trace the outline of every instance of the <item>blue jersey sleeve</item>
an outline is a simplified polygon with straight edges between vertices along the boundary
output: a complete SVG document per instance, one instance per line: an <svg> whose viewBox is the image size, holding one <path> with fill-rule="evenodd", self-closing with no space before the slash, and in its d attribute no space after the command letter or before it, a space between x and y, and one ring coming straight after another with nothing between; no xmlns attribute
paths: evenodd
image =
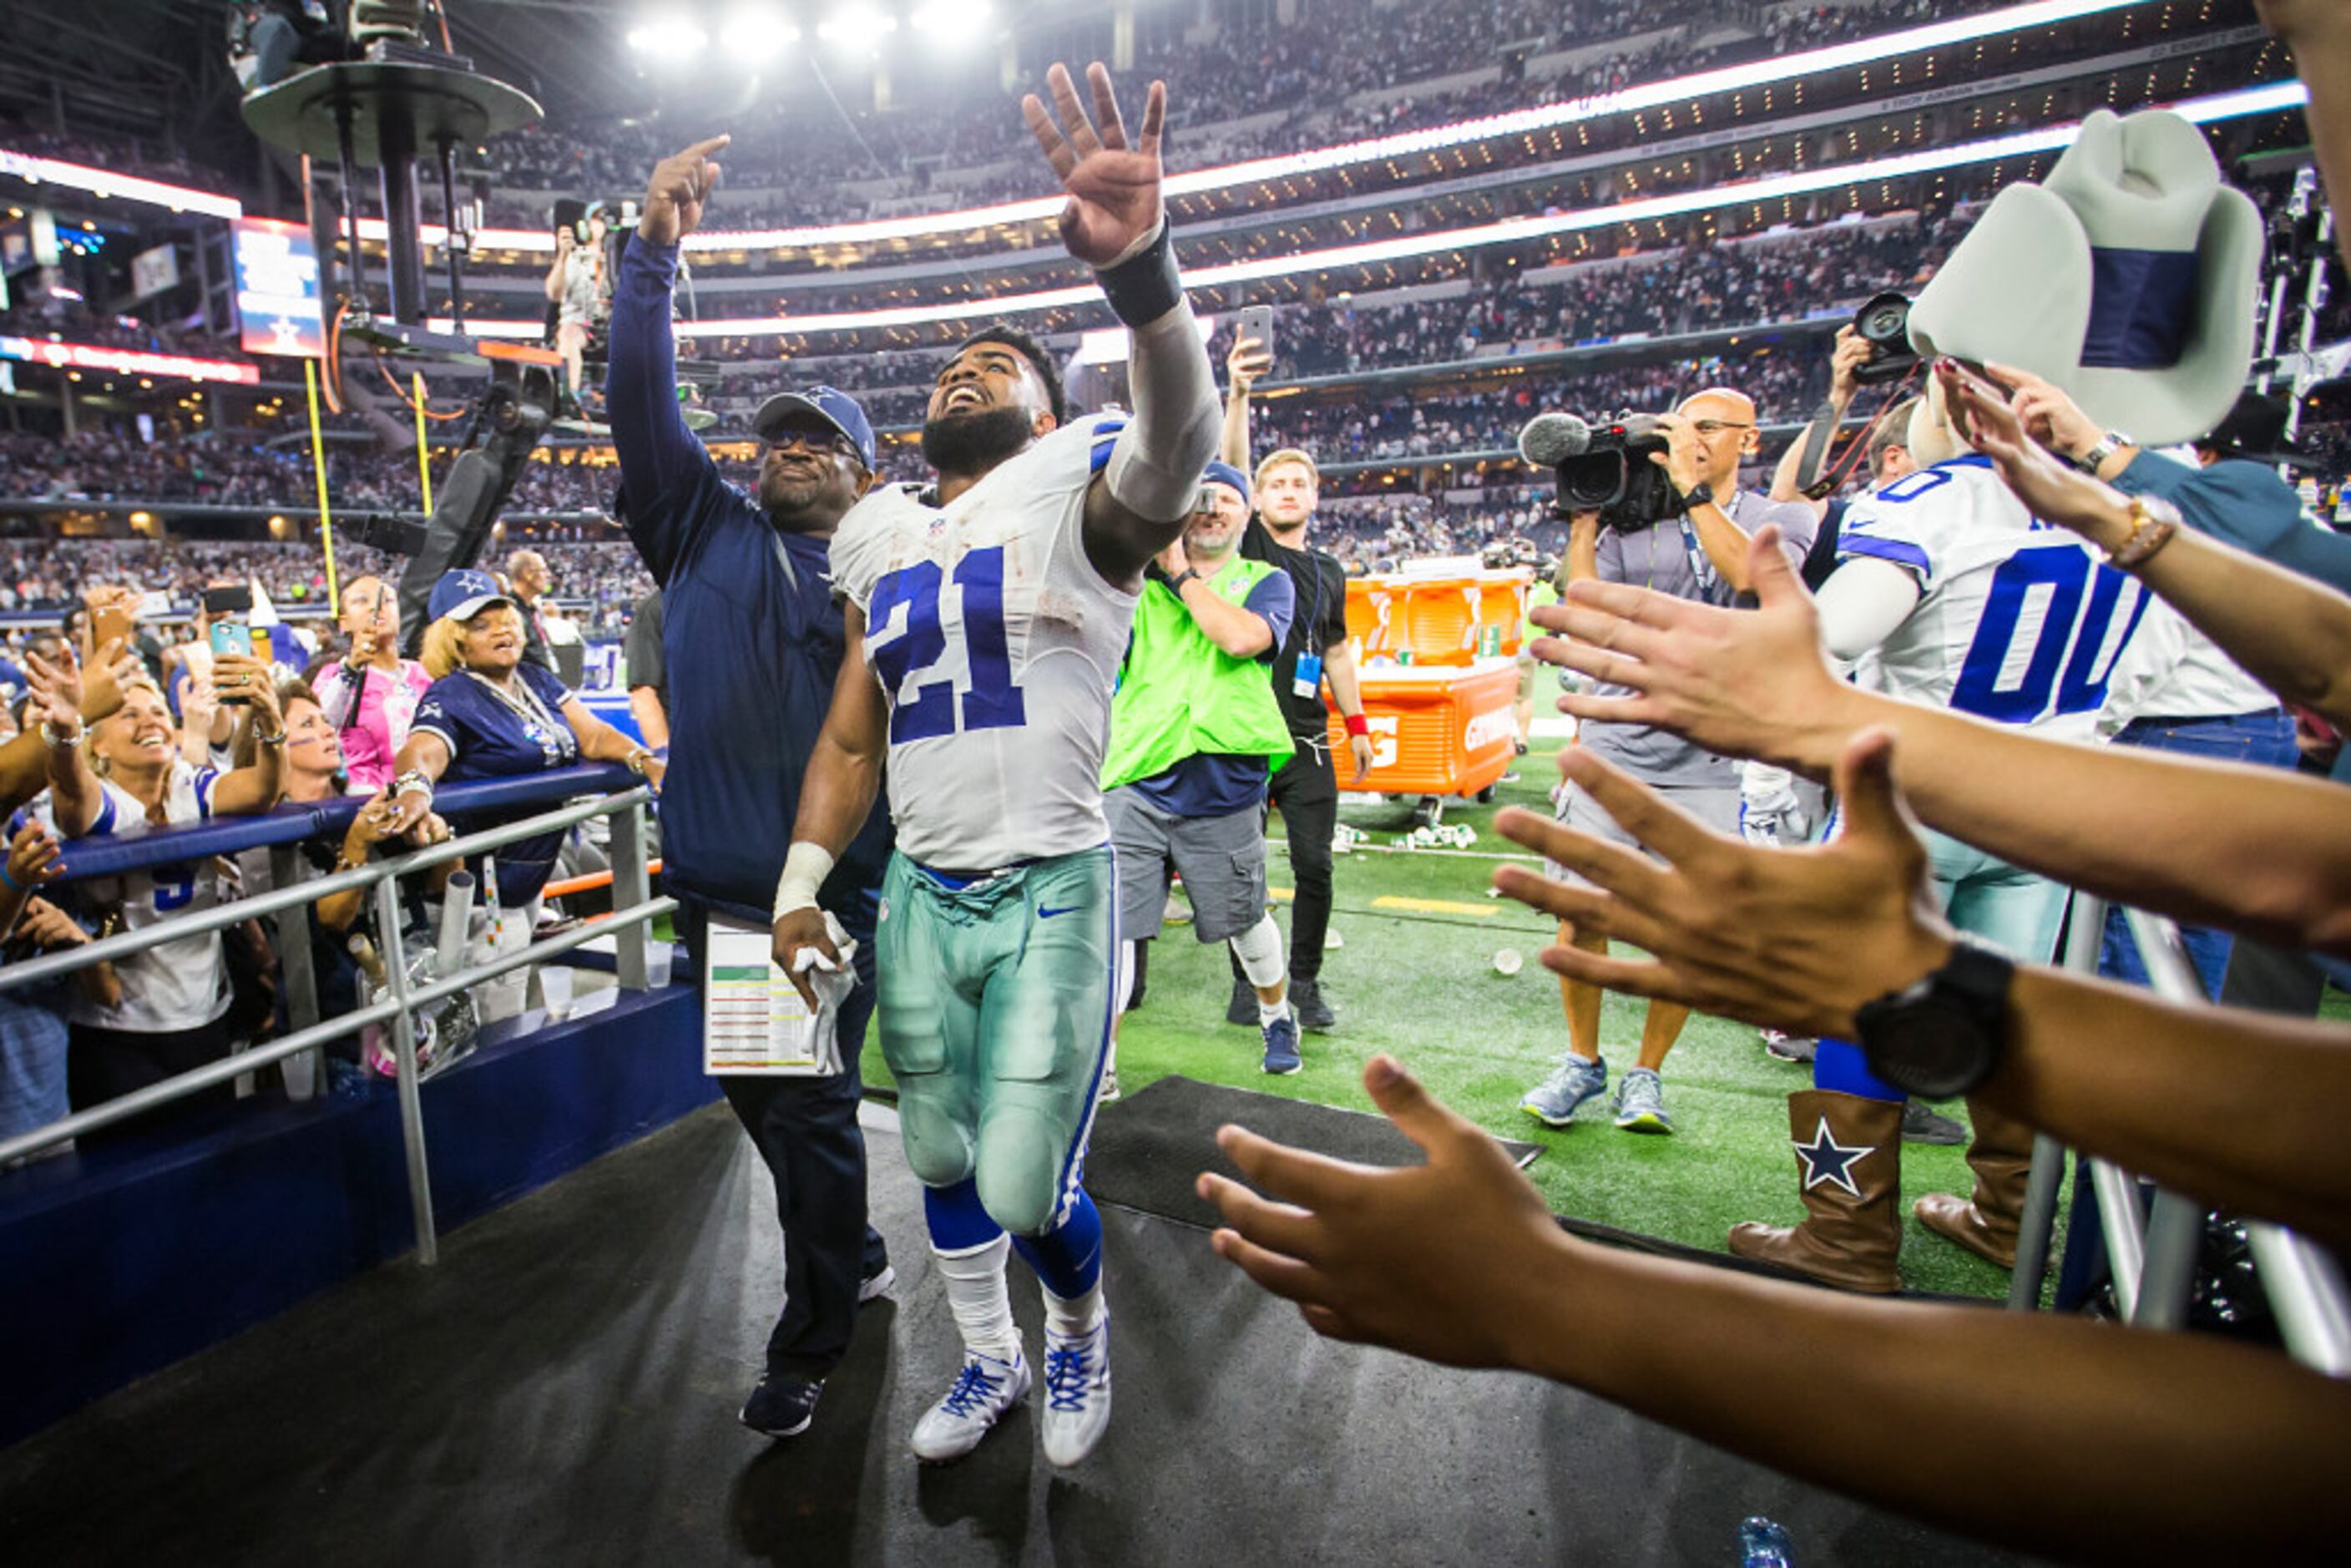
<svg viewBox="0 0 2351 1568"><path fill-rule="evenodd" d="M1277 570L1269 573L1252 587L1244 602L1244 607L1264 619L1271 632L1271 643L1259 656L1259 662L1270 664L1277 659L1295 615L1296 597L1294 587L1287 572Z"/></svg>

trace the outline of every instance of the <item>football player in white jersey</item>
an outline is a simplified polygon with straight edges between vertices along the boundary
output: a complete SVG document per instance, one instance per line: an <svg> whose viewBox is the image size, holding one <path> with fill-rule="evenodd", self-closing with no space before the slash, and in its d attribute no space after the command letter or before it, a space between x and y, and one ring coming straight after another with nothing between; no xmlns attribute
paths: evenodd
<svg viewBox="0 0 2351 1568"><path fill-rule="evenodd" d="M2148 601L2137 582L2096 560L2074 534L2040 523L1957 431L1938 380L1914 409L1907 446L1928 466L1854 503L1844 517L1837 568L1819 595L1823 639L1833 655L1850 662L1875 651L1881 690L2056 738L2094 744L2108 678ZM1898 1290L1900 1124L1905 1096L1868 1072L1853 1043L1822 1040L1814 1061L1814 1090L1790 1099L1806 1219L1793 1228L1743 1223L1729 1233L1731 1251L1854 1289ZM2066 889L1943 834L1927 831L1938 893L1953 924L2025 962L2050 960L2065 909ZM1923 1225L2003 1267L2011 1267L2032 1145L2032 1130L1971 1096L1973 1199L1926 1195L1915 1207Z"/></svg>
<svg viewBox="0 0 2351 1568"><path fill-rule="evenodd" d="M1136 143L1129 145L1105 68L1091 67L1092 120L1064 68L1051 68L1052 112L1030 95L1024 115L1070 197L1060 224L1070 254L1093 267L1113 309L1130 329L1134 415L1068 421L1054 365L1022 332L993 327L965 343L937 377L922 441L936 486L878 487L845 517L831 545L835 590L846 598L847 655L809 772L776 906L775 957L789 973L808 948L834 960L816 892L886 778L897 840L877 924L877 1013L884 1057L897 1081L906 1157L925 1189L925 1219L966 1353L953 1386L914 1431L915 1455L937 1462L967 1454L1031 1383L1005 1289L1004 1256L1016 1247L1040 1275L1046 1312L1042 1445L1050 1463L1076 1464L1102 1436L1111 1406L1099 1215L1078 1183L1113 1008L1116 952L1115 885L1099 786L1113 689L1147 562L1180 537L1217 439L1217 410L1209 362L1175 268L1160 191L1164 86L1153 83Z"/></svg>

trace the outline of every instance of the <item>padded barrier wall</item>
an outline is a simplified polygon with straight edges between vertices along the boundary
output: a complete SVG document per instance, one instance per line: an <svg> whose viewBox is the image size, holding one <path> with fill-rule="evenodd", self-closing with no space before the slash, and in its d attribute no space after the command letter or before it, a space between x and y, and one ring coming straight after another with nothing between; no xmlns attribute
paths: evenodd
<svg viewBox="0 0 2351 1568"><path fill-rule="evenodd" d="M395 1097L387 1082L364 1099L333 1098L299 1104L254 1099L0 1176L0 1446L15 1442L99 1397L413 1249L413 1239ZM653 993L621 993L613 1006L550 1025L536 1011L486 1031L477 1053L422 1088L435 1219L447 1231L674 1121L717 1097L715 1082L702 1075L698 1001L689 985ZM360 1322L349 1325L352 1354L397 1354Z"/></svg>

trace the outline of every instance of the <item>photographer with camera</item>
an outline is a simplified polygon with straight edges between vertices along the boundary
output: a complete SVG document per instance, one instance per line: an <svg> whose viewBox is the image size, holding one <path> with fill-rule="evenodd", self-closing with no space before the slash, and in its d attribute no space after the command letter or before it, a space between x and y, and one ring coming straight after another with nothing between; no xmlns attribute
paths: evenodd
<svg viewBox="0 0 2351 1568"><path fill-rule="evenodd" d="M1857 313L1855 322L1838 329L1831 360L1830 392L1775 468L1770 492L1772 500L1810 506L1821 522L1802 573L1807 587L1817 593L1837 565L1837 544L1846 501L1835 493L1850 472L1855 455L1850 448L1835 469L1828 466L1838 433L1863 388L1907 381L1919 362L1905 340L1889 342L1886 333L1907 334L1908 303L1899 294L1886 293L1875 298ZM1905 397L1882 407L1862 436L1868 491L1896 483L1917 468L1906 443L1914 400Z"/></svg>
<svg viewBox="0 0 2351 1568"><path fill-rule="evenodd" d="M1736 391L1717 387L1687 398L1675 413L1584 427L1560 463L1560 507L1570 517L1566 579L1635 585L1675 598L1729 607L1750 592L1746 554L1754 529L1777 524L1792 562L1802 561L1818 525L1811 507L1779 503L1739 487L1740 466L1760 445L1754 404ZM1730 834L1738 831L1740 795L1738 764L1662 730L1630 723L1586 721L1580 730L1580 745L1657 789L1700 821ZM1601 988L1566 977L1561 982L1571 1041L1558 1069L1522 1098L1520 1108L1552 1128L1567 1126L1581 1105L1606 1089L1607 1071L1599 1051ZM1653 999L1645 1019L1637 1064L1624 1075L1614 1116L1619 1128L1656 1134L1673 1131L1662 1097L1661 1067L1687 1019L1687 1009ZM1579 830L1619 843L1634 841L1583 790L1569 781L1556 794L1559 817ZM1607 939L1562 922L1561 942L1604 953ZM1554 867L1555 874L1573 880L1574 868Z"/></svg>

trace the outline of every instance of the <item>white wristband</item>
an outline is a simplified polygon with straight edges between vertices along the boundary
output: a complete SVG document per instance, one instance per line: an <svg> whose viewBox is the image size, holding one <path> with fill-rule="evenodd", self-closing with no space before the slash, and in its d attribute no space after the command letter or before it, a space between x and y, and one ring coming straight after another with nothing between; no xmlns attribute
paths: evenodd
<svg viewBox="0 0 2351 1568"><path fill-rule="evenodd" d="M777 920L790 913L818 906L820 888L835 865L835 857L813 841L798 840L791 844L778 886L773 915Z"/></svg>

